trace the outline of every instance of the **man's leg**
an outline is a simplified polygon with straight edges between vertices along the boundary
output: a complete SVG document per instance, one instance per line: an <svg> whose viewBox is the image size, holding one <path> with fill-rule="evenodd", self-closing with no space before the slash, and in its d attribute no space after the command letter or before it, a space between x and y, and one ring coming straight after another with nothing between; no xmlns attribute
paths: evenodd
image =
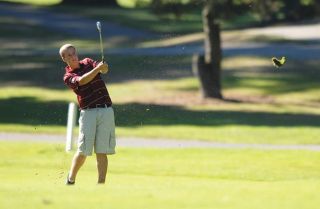
<svg viewBox="0 0 320 209"><path fill-rule="evenodd" d="M97 164L98 174L98 181L99 185L101 182L101 184L105 183L106 176L107 172L108 164L108 159L106 154L98 153L96 153Z"/></svg>
<svg viewBox="0 0 320 209"><path fill-rule="evenodd" d="M78 172L81 167L84 163L86 159L86 156L81 154L78 152L74 155L71 167L69 174L69 181L74 182L76 178Z"/></svg>

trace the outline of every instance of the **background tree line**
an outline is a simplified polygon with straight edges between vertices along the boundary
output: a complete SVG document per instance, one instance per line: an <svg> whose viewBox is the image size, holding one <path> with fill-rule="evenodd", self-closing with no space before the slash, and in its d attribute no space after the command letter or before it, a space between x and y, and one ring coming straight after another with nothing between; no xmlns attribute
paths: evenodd
<svg viewBox="0 0 320 209"><path fill-rule="evenodd" d="M320 15L320 0L210 0L208 1L212 1L215 12L215 17L219 19L227 19L248 13L252 13L260 19L262 24L266 24L281 21L297 21L315 17ZM205 4L208 0L136 0L132 0L137 7L144 7L149 8L153 12L160 15L170 13L174 14L176 18L181 18L184 12L186 12L196 8L202 9ZM63 0L61 4L75 4L107 6L118 6L117 0Z"/></svg>
<svg viewBox="0 0 320 209"><path fill-rule="evenodd" d="M248 13L252 13L258 17L261 21L261 23L271 23L279 21L295 21L302 20L315 17L320 15L320 0L211 0L213 4L214 9L216 18L223 19L227 19L231 18ZM153 0L150 4L150 8L156 13L165 13L170 12L175 13L178 18L183 14L183 12L197 7L201 9L205 3L206 5L207 0Z"/></svg>

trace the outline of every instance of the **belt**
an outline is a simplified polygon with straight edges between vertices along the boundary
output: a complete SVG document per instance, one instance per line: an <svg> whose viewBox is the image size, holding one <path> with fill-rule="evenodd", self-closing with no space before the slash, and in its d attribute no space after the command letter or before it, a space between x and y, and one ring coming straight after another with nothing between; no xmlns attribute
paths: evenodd
<svg viewBox="0 0 320 209"><path fill-rule="evenodd" d="M113 106L110 104L95 104L97 105L93 105L86 108L82 108L84 109L88 109L99 108L107 108Z"/></svg>

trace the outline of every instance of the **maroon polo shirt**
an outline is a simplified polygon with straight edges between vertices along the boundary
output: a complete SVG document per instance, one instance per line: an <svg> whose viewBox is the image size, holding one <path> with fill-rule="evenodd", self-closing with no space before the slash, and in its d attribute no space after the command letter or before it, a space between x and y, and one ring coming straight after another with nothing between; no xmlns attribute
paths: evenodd
<svg viewBox="0 0 320 209"><path fill-rule="evenodd" d="M65 84L74 91L77 96L77 98L80 109L92 108L99 104L99 105L103 104L110 105L113 103L112 102L107 89L104 82L101 77L100 73L97 74L93 80L86 84L81 86L79 84L79 80L81 76L90 71L97 66L98 62L95 61L89 58L86 58L80 61L80 68L72 70L69 66L65 67L66 72L63 78Z"/></svg>

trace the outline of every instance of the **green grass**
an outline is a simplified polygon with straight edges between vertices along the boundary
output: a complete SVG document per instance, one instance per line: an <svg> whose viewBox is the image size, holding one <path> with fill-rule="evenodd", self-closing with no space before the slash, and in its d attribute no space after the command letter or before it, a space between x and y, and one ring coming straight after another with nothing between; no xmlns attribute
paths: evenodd
<svg viewBox="0 0 320 209"><path fill-rule="evenodd" d="M101 204L107 204L109 208L161 208L166 207L174 209L183 208L230 208L243 209L248 208L271 209L298 209L303 208L316 209L320 202L318 191L320 185L319 152L303 151L277 151L198 149L157 149L119 148L116 155L109 157L109 172L106 186L96 185L96 171L94 157L88 158L86 163L78 175L77 184L73 187L64 186L64 180L72 158L71 154L66 154L62 145L56 144L0 142L0 150L2 154L0 162L0 175L1 179L0 202L0 208L65 208L69 207L80 208L101 208Z"/></svg>
<svg viewBox="0 0 320 209"><path fill-rule="evenodd" d="M49 6L57 4L61 2L61 0L4 0L3 2L19 3L35 5L40 6Z"/></svg>
<svg viewBox="0 0 320 209"><path fill-rule="evenodd" d="M289 59L284 68L278 70L273 67L269 57L250 57L246 56L230 57L224 57L223 64L222 78L223 94L226 100L200 100L199 81L191 72L191 56L117 56L107 56L111 71L105 78L114 103L116 114L117 132L118 136L128 136L162 138L195 139L224 142L247 143L298 144L319 144L318 137L320 133L319 124L320 113L319 108L319 82L320 77L318 60L299 61ZM80 57L84 57L86 50L92 50L98 47L97 40L84 40L53 33L25 20L7 17L0 19L2 27L0 57L0 81L1 85L0 94L0 131L39 133L57 133L64 134L67 114L67 106L69 102L76 100L72 92L66 88L62 81L64 65L57 54L61 43L70 42L77 44ZM114 40L109 40L106 44L110 47L116 47L120 44ZM99 49L97 53L89 55L95 59L99 59ZM24 52L23 56L14 55L16 52ZM140 12L144 18L145 13L140 10L133 11ZM22 27L11 27L14 23ZM129 13L123 18L131 18ZM114 16L121 10L115 10ZM97 10L97 14L103 11ZM47 53L42 54L42 50Z"/></svg>
<svg viewBox="0 0 320 209"><path fill-rule="evenodd" d="M118 4L123 7L130 8L134 8L138 6L139 4L148 5L153 1L151 0L117 0Z"/></svg>

